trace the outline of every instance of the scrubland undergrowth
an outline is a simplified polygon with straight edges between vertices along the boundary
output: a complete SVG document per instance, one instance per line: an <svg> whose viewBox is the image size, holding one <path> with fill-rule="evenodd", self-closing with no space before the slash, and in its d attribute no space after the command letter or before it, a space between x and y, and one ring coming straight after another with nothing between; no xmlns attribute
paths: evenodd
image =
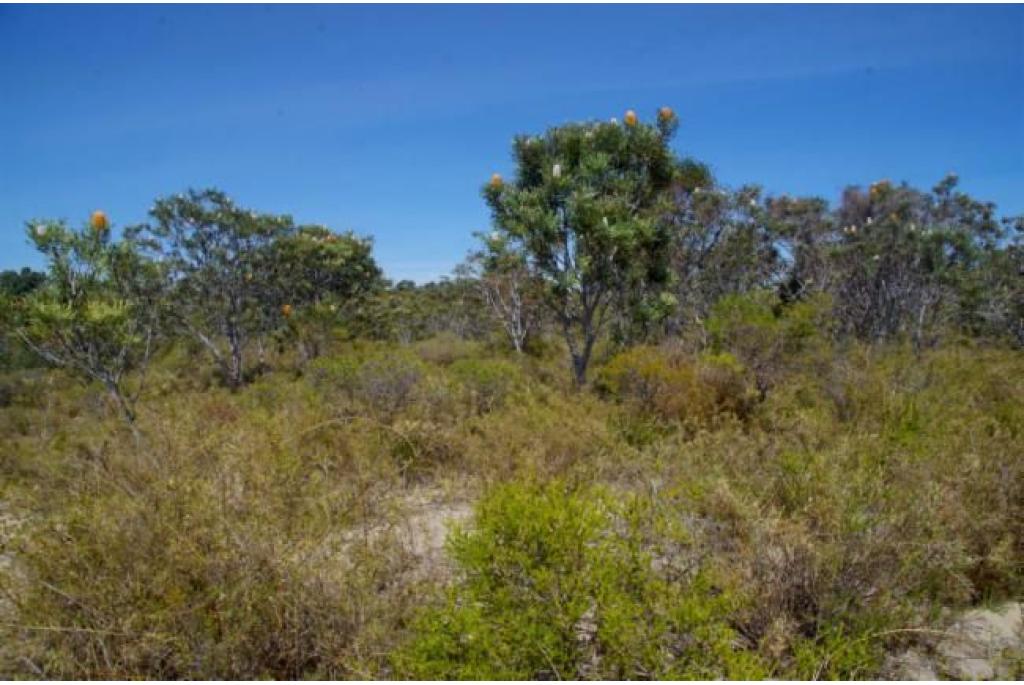
<svg viewBox="0 0 1024 685"><path fill-rule="evenodd" d="M574 391L566 381L560 349L518 358L484 345L338 343L312 364L285 363L235 393L221 387L180 348L155 361L133 431L127 429L101 387L77 385L58 371L14 371L3 378L0 467L0 676L65 678L774 678L875 677L886 655L943 628L944 611L1022 596L1024 578L1024 357L1014 351L965 342L915 352L912 348L814 340L759 360L712 347L699 355L671 345L600 351L593 388Z"/></svg>

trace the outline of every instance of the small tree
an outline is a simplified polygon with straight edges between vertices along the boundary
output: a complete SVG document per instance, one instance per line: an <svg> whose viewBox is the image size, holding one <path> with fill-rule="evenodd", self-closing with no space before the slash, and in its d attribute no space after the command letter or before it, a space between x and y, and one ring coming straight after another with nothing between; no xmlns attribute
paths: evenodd
<svg viewBox="0 0 1024 685"><path fill-rule="evenodd" d="M282 236L272 243L270 261L273 294L281 311L287 312L288 332L297 339L303 359L308 361L318 356L324 343L328 339L341 317L382 286L381 272L372 256L372 241L347 233L338 234L319 226L303 226L294 233Z"/></svg>
<svg viewBox="0 0 1024 685"><path fill-rule="evenodd" d="M470 255L466 265L466 272L475 280L486 303L517 353L522 354L529 339L534 333L540 322L539 309L540 283L530 272L525 255L510 248L502 235L495 234L481 237L485 248Z"/></svg>
<svg viewBox="0 0 1024 685"><path fill-rule="evenodd" d="M709 174L698 181L704 184L693 186L693 171L685 184L680 184L675 188L672 214L673 238L671 257L673 289L678 305L665 322L670 333L679 333L695 322L699 331L717 302L727 296L744 294L764 288L774 282L781 270L781 264L774 234L761 201L759 187L748 186L732 191L715 186Z"/></svg>
<svg viewBox="0 0 1024 685"><path fill-rule="evenodd" d="M955 190L957 179L950 174L929 193L883 181L871 185L867 192L849 187L836 214L842 235L833 257L841 275L835 283L837 311L841 325L861 338L879 340L906 333L918 344L924 343L928 333L947 323L971 324L976 297L971 291L984 254L993 251L1004 236L992 204L979 202Z"/></svg>
<svg viewBox="0 0 1024 685"><path fill-rule="evenodd" d="M1006 243L985 251L979 267L976 271L972 289L976 294L972 319L976 320L974 328L979 332L1001 337L1006 336L1020 348L1024 348L1024 216L1004 218Z"/></svg>
<svg viewBox="0 0 1024 685"><path fill-rule="evenodd" d="M837 219L831 211L826 200L817 197L795 198L785 195L768 200L765 209L772 232L780 243L785 274L780 283L779 294L784 304L800 301L824 292L831 292L836 286L836 281L841 275L833 258L837 244L841 243L842 235L836 228Z"/></svg>
<svg viewBox="0 0 1024 685"><path fill-rule="evenodd" d="M130 370L144 372L151 355L159 317L160 285L158 266L143 259L131 240L112 242L106 217L97 211L88 226L75 232L62 222L34 222L28 226L28 237L47 259L49 273L45 284L20 301L17 314L17 334L27 347L51 364L68 370L86 379L100 382L113 398L125 420L133 424L136 416L135 406L143 385L141 376L131 388L127 379Z"/></svg>
<svg viewBox="0 0 1024 685"><path fill-rule="evenodd" d="M244 356L248 343L280 324L281 314L275 290L278 286L271 248L275 240L291 235L296 230L289 216L256 213L239 207L220 190L208 189L158 199L150 212L153 223L133 228L130 234L142 237L169 270L172 286L170 309L177 326L200 343L211 355L227 385L234 389L242 384L246 370Z"/></svg>
<svg viewBox="0 0 1024 685"><path fill-rule="evenodd" d="M607 323L609 310L618 294L630 288L667 280L666 258L670 239L666 217L668 191L677 175L679 163L668 145L679 121L667 107L660 110L656 126L640 123L631 110L622 122L574 124L549 129L542 137L517 136L513 149L517 169L515 179L507 184L496 174L482 192L492 210L495 229L513 249L524 255L528 268L543 285L543 300L556 318L570 351L574 381L583 386L594 345Z"/></svg>

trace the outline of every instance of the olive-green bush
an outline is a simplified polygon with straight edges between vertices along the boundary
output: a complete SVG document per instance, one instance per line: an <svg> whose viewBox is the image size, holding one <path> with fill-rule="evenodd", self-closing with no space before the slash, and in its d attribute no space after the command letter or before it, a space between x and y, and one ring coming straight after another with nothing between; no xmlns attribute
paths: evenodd
<svg viewBox="0 0 1024 685"><path fill-rule="evenodd" d="M398 676L421 679L509 679L754 678L766 675L755 653L737 647L737 635L727 621L738 601L703 568L684 578L670 579L654 570L655 549L646 543L645 527L657 524L642 501L634 498L618 501L608 492L593 488L572 489L557 481L544 485L509 485L497 488L480 502L472 529L455 533L449 546L457 568L457 581L444 599L418 616L411 641L394 655Z"/></svg>

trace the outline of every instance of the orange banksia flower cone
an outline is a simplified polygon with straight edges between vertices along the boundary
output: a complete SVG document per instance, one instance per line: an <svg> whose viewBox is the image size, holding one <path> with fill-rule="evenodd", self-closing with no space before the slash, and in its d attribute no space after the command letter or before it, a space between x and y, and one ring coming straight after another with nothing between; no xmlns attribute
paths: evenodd
<svg viewBox="0 0 1024 685"><path fill-rule="evenodd" d="M102 232L107 230L109 226L109 222L106 215L103 211L97 210L92 213L90 220L90 224L93 230L97 232Z"/></svg>

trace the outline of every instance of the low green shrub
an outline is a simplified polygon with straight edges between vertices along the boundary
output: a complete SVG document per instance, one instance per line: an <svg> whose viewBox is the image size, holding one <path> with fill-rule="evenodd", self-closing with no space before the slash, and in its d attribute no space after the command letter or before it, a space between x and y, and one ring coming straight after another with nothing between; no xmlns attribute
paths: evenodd
<svg viewBox="0 0 1024 685"><path fill-rule="evenodd" d="M477 341L466 340L450 333L443 333L436 336L414 343L412 347L417 355L424 361L446 367L456 361L478 356L483 349L484 345Z"/></svg>
<svg viewBox="0 0 1024 685"><path fill-rule="evenodd" d="M600 392L634 406L641 414L669 421L680 421L693 427L710 425L727 415L745 419L752 411L757 399L746 380L744 366L728 353L710 354L694 359L658 348L641 346L629 349L615 356L599 370L596 386Z"/></svg>
<svg viewBox="0 0 1024 685"><path fill-rule="evenodd" d="M699 571L690 578L669 580L657 574L641 530L650 512L635 498L622 500L594 487L575 489L557 481L544 486L512 484L497 488L479 503L472 528L454 533L448 545L457 567L457 580L446 599L422 613L416 622L414 637L393 657L398 676L424 679L669 678L752 678L766 674L755 654L736 646L738 637L727 621L737 602L727 589L716 585L709 572Z"/></svg>
<svg viewBox="0 0 1024 685"><path fill-rule="evenodd" d="M388 422L415 401L417 391L427 373L427 366L416 356L406 351L392 350L387 352L353 353L346 355L317 359L311 363L309 372L314 384L330 392L341 392L349 400L369 410L376 416Z"/></svg>
<svg viewBox="0 0 1024 685"><path fill-rule="evenodd" d="M595 385L598 389L608 395L635 405L641 412L665 419L685 420L690 419L700 420L709 415L713 408L713 399L700 382L696 365L680 357L673 357L656 348L639 346L627 350L615 356L599 370Z"/></svg>
<svg viewBox="0 0 1024 685"><path fill-rule="evenodd" d="M785 305L779 299L776 293L769 291L756 291L751 293L732 295L722 298L714 307L706 325L714 350L733 353L751 373L757 389L762 397L783 378L798 356L816 347L825 346L830 333L828 313L831 303L825 296L819 296L808 300Z"/></svg>
<svg viewBox="0 0 1024 685"><path fill-rule="evenodd" d="M494 360L476 359L462 359L450 364L449 373L468 395L469 402L476 413L486 413L501 406L509 394L522 384L522 372L514 363L499 359Z"/></svg>

